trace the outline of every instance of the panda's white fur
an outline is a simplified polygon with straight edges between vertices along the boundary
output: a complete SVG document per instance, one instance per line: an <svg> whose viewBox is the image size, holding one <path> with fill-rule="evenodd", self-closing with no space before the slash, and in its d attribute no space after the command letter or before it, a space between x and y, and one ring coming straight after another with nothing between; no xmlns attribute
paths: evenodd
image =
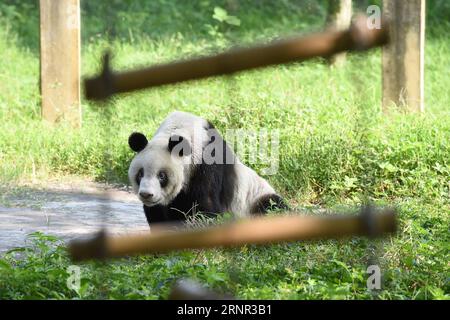
<svg viewBox="0 0 450 320"><path fill-rule="evenodd" d="M256 200L262 196L275 194L275 190L269 185L269 183L258 175L254 171L237 160L236 163L235 169L237 173L237 177L235 187L235 197L230 206L229 210L239 216L245 216L250 214Z"/></svg>
<svg viewBox="0 0 450 320"><path fill-rule="evenodd" d="M264 212L269 203L276 203L276 207L284 207L282 200L271 186L253 170L241 163L207 120L189 113L177 111L170 114L162 123L149 142L142 134L134 133L130 136L129 143L131 148L138 152L132 161L129 168L129 178L134 191L143 203L145 212L149 223L169 220L182 220L183 216L197 210L213 214L224 212L231 212L239 217L244 217L250 214ZM228 151L232 155L224 160L233 159L232 163L222 164L205 164L205 151L211 143L211 131L215 132L218 139L223 142ZM174 139L175 143L168 143ZM177 150L183 150L182 154Z"/></svg>

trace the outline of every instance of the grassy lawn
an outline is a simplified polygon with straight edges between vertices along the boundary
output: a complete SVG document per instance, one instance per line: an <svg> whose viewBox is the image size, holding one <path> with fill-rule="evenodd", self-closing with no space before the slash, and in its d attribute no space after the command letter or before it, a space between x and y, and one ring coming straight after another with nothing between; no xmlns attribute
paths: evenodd
<svg viewBox="0 0 450 320"><path fill-rule="evenodd" d="M266 177L293 207L324 208L340 212L352 211L368 199L379 205L390 205L398 208L400 223L397 236L377 242L380 264L384 273L384 287L377 297L388 299L448 299L450 295L449 273L450 153L450 42L448 38L450 7L449 1L428 1L425 77L426 112L422 114L405 114L400 110L387 116L380 112L381 90L381 50L349 55L345 68L333 69L320 59L244 73L223 78L215 78L116 97L105 107L82 101L83 127L74 131L65 122L53 127L40 120L38 18L35 1L6 1L0 3L0 181L4 192L25 181L77 175L93 180L127 184L126 172L133 153L128 149L127 138L132 131L138 130L151 135L169 112L176 109L195 113L211 120L220 131L233 128L278 130L280 135L280 159L278 173ZM368 251L368 240L332 241L197 251L124 259L107 264L93 263L82 265L82 286L78 292L66 287L67 267L71 264L60 240L41 234L32 234L33 248L21 248L0 256L0 299L15 298L123 298L156 299L166 298L171 284L177 278L187 276L198 280L219 291L231 293L240 298L266 299L285 299L374 298L366 288ZM99 70L101 56L106 48L112 48L114 69L122 69L212 53L232 46L273 39L282 35L321 29L325 20L325 1L196 1L145 1L82 1L82 73L89 76ZM216 20L213 16L215 6L220 6L241 21L239 26ZM253 168L259 172L262 167L256 163Z"/></svg>

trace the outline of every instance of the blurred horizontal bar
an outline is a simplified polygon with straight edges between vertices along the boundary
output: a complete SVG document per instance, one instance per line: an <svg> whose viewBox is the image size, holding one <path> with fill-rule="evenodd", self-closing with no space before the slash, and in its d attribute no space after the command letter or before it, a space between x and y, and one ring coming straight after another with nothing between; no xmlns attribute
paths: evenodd
<svg viewBox="0 0 450 320"><path fill-rule="evenodd" d="M163 253L178 250L241 246L247 244L265 244L290 241L326 239L331 239L352 236L377 236L395 232L396 228L396 219L394 210L387 209L377 214L373 213L356 216L341 215L331 216L305 216L293 215L271 216L243 219L233 223L201 229L172 232L159 229L156 233L143 233L131 235L109 237L103 231L92 239L73 241L69 244L68 250L73 260L78 261L93 259L115 258L140 254Z"/></svg>
<svg viewBox="0 0 450 320"><path fill-rule="evenodd" d="M367 17L363 16L357 19L348 30L340 31L334 31L330 30L325 32L276 41L269 44L233 50L221 54L165 64L123 72L111 72L109 65L109 55L105 55L104 67L102 72L99 76L84 80L86 98L94 100L106 99L114 94L129 92L142 89L154 87L213 76L231 74L236 72L296 61L300 62L315 57L328 57L343 51L364 50L383 45L388 42L388 34L386 26L379 29L370 29L367 25Z"/></svg>

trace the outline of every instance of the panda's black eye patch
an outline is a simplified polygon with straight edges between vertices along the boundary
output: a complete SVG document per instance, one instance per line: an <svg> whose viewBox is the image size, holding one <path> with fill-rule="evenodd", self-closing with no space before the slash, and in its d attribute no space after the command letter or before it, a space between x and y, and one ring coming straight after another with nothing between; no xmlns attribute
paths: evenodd
<svg viewBox="0 0 450 320"><path fill-rule="evenodd" d="M144 175L144 171L143 168L141 168L136 175L136 182L139 186L141 181L141 180Z"/></svg>
<svg viewBox="0 0 450 320"><path fill-rule="evenodd" d="M158 172L157 177L159 181L162 188L166 187L168 183L168 176L166 172L162 170Z"/></svg>

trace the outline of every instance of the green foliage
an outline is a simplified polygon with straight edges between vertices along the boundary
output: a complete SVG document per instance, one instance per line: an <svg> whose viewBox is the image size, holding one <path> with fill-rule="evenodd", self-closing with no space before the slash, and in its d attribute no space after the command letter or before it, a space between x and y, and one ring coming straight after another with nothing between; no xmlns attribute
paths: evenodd
<svg viewBox="0 0 450 320"><path fill-rule="evenodd" d="M193 112L209 119L222 131L232 128L278 130L280 134L280 160L278 173L266 178L285 196L292 206L324 206L342 211L369 199L381 204L395 204L399 207L400 228L398 236L385 242L382 261L386 286L379 296L388 299L448 299L450 290L448 280L448 217L450 210L450 118L449 113L450 79L444 71L450 54L447 35L449 8L447 1L427 1L428 16L426 55L426 114L404 114L401 110L386 117L379 112L381 96L380 51L350 55L345 68L331 69L319 59L311 62L274 67L223 78L215 78L116 97L106 107L83 101L83 127L77 131L62 123L54 128L40 120L37 1L4 0L0 5L0 81L0 178L3 183L32 178L44 180L55 175L81 175L103 181L126 183L126 171L133 154L127 147L127 136L137 130L151 135L169 112L175 109ZM68 258L58 240L41 234L33 234L30 239L31 247L17 249L0 256L0 298L53 298L57 299L134 298L151 299L166 298L171 282L180 277L193 277L220 291L230 292L242 298L371 299L366 289L367 241L359 239L302 244L298 243L260 247L246 246L238 249L198 251L119 260L110 265L96 264L82 265L82 285L78 293L66 287ZM283 35L322 28L326 13L325 1L168 1L128 1L82 1L82 74L89 75L99 71L101 55L106 48L112 48L114 69L122 69L211 53L233 45L273 39ZM260 173L264 164L251 164Z"/></svg>
<svg viewBox="0 0 450 320"><path fill-rule="evenodd" d="M213 18L219 21L219 22L223 22L228 24L230 25L239 26L240 24L240 20L235 16L229 15L226 10L220 7L215 7L214 9L214 13Z"/></svg>

